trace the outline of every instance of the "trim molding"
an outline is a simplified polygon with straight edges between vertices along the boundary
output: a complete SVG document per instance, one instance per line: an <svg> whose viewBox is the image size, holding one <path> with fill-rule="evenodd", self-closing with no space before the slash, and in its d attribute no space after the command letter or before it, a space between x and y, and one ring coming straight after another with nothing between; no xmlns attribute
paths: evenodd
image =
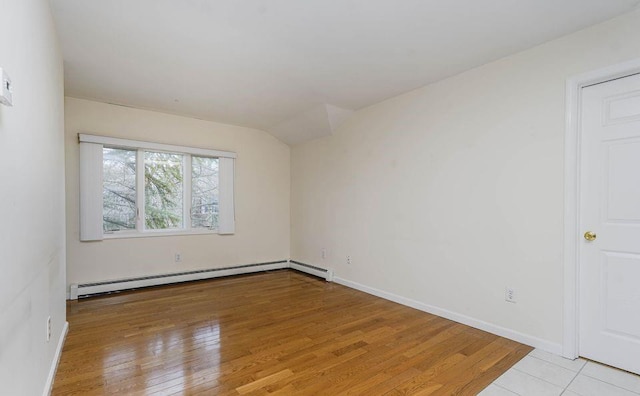
<svg viewBox="0 0 640 396"><path fill-rule="evenodd" d="M54 357L45 386L43 393L43 396L47 396L51 394L52 389L54 380L57 370L61 356L63 347L67 336L69 327L69 322L65 321L62 332L59 338Z"/></svg>
<svg viewBox="0 0 640 396"><path fill-rule="evenodd" d="M571 77L566 82L565 139L564 168L564 211L563 254L564 294L562 356L572 359L579 357L578 335L579 307L579 232L580 228L579 219L580 169L579 169L581 146L580 140L581 96L581 91L584 87L631 75L640 73L640 59L630 61Z"/></svg>
<svg viewBox="0 0 640 396"><path fill-rule="evenodd" d="M560 354L562 350L562 345L545 340L486 322L448 310L427 304L368 286L339 277L334 277L334 281L339 284L394 302L451 320L519 342L555 354Z"/></svg>
<svg viewBox="0 0 640 396"><path fill-rule="evenodd" d="M207 269L155 275L114 280L79 284L71 284L67 293L67 300L74 300L81 296L142 288L146 287L200 280L236 275L275 270L282 269L290 269L316 276L324 279L329 282L333 281L333 270L319 267L291 260L283 260L279 261L251 264L229 267Z"/></svg>
<svg viewBox="0 0 640 396"><path fill-rule="evenodd" d="M237 154L233 152L200 148L175 145L126 139L86 134L82 133L78 134L79 142L101 144L111 146L153 150L174 152L216 157L237 158Z"/></svg>
<svg viewBox="0 0 640 396"><path fill-rule="evenodd" d="M71 284L69 288L69 299L73 300L81 296L134 289L183 282L216 278L220 277L266 271L290 268L288 260L252 264L230 267L216 268L164 274L160 274L148 276L79 284Z"/></svg>

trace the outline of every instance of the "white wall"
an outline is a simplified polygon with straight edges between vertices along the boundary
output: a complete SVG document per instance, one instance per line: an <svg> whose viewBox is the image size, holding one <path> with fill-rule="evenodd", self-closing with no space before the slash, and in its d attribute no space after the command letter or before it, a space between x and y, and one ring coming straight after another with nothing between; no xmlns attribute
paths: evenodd
<svg viewBox="0 0 640 396"><path fill-rule="evenodd" d="M335 135L303 144L292 149L292 259L335 269L336 276L357 283L496 326L504 327L528 342L559 352L562 340L563 146L565 115L565 80L570 76L640 57L640 11L635 12L358 111ZM505 286L513 287L517 292L517 304L504 302ZM327 248L327 259L321 259L321 248ZM353 265L346 265L346 255L352 255Z"/></svg>
<svg viewBox="0 0 640 396"><path fill-rule="evenodd" d="M0 66L6 70L14 82L14 107L0 106L0 179L2 186L0 197L0 251L3 255L0 264L0 393L7 395L40 395L45 390L48 376L54 363L56 349L65 324L65 271L63 105L63 84L62 61L47 0L30 0L10 1L0 0ZM46 342L46 319L51 315L53 329L51 341Z"/></svg>
<svg viewBox="0 0 640 396"><path fill-rule="evenodd" d="M288 259L290 238L290 167L290 151L288 146L262 131L155 112L66 97L65 106L67 206L67 274L68 284L108 280L209 268L215 268ZM236 231L234 235L200 235L112 239L95 242L79 242L78 137L79 132L92 134L237 152L235 186ZM175 252L182 253L182 262L174 263Z"/></svg>

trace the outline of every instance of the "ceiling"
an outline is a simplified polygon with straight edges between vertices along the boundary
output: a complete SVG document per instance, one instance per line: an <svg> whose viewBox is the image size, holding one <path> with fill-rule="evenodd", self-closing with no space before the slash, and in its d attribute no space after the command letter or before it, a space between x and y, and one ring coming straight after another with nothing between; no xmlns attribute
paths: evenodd
<svg viewBox="0 0 640 396"><path fill-rule="evenodd" d="M64 55L66 95L161 111L266 130L287 143L294 144L329 134L355 110L572 32L634 9L640 0L253 0L51 0Z"/></svg>

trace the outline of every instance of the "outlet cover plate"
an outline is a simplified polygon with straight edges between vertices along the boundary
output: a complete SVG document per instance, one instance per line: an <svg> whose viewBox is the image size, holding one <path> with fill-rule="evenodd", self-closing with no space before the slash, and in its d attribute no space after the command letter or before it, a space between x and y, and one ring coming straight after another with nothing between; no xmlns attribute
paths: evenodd
<svg viewBox="0 0 640 396"><path fill-rule="evenodd" d="M509 287L506 287L505 290L505 301L512 303L516 303L517 299L516 293L514 289Z"/></svg>
<svg viewBox="0 0 640 396"><path fill-rule="evenodd" d="M7 106L13 106L12 97L12 84L11 80L6 73L4 69L0 68L0 80L1 84L0 89L0 103L1 103Z"/></svg>

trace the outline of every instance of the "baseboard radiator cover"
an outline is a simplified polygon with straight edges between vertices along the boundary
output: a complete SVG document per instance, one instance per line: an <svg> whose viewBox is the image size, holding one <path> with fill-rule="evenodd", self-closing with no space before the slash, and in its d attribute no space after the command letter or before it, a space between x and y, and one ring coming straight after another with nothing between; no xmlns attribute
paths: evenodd
<svg viewBox="0 0 640 396"><path fill-rule="evenodd" d="M69 299L72 300L98 294L114 292L168 284L207 279L228 276L289 268L289 263L287 259L280 261L251 264L232 267L199 270L183 272L132 278L118 280L70 285Z"/></svg>
<svg viewBox="0 0 640 396"><path fill-rule="evenodd" d="M329 282L333 281L333 270L322 268L296 261L290 260L279 261L251 264L231 267L208 269L157 275L91 283L77 284L70 285L69 296L70 300L87 297L94 295L123 291L147 287L192 281L259 272L283 269L291 269L318 277L322 278Z"/></svg>
<svg viewBox="0 0 640 396"><path fill-rule="evenodd" d="M334 275L333 270L323 268L300 262L292 260L289 261L290 268L295 270L319 277L324 279L329 282L333 282L333 277Z"/></svg>

